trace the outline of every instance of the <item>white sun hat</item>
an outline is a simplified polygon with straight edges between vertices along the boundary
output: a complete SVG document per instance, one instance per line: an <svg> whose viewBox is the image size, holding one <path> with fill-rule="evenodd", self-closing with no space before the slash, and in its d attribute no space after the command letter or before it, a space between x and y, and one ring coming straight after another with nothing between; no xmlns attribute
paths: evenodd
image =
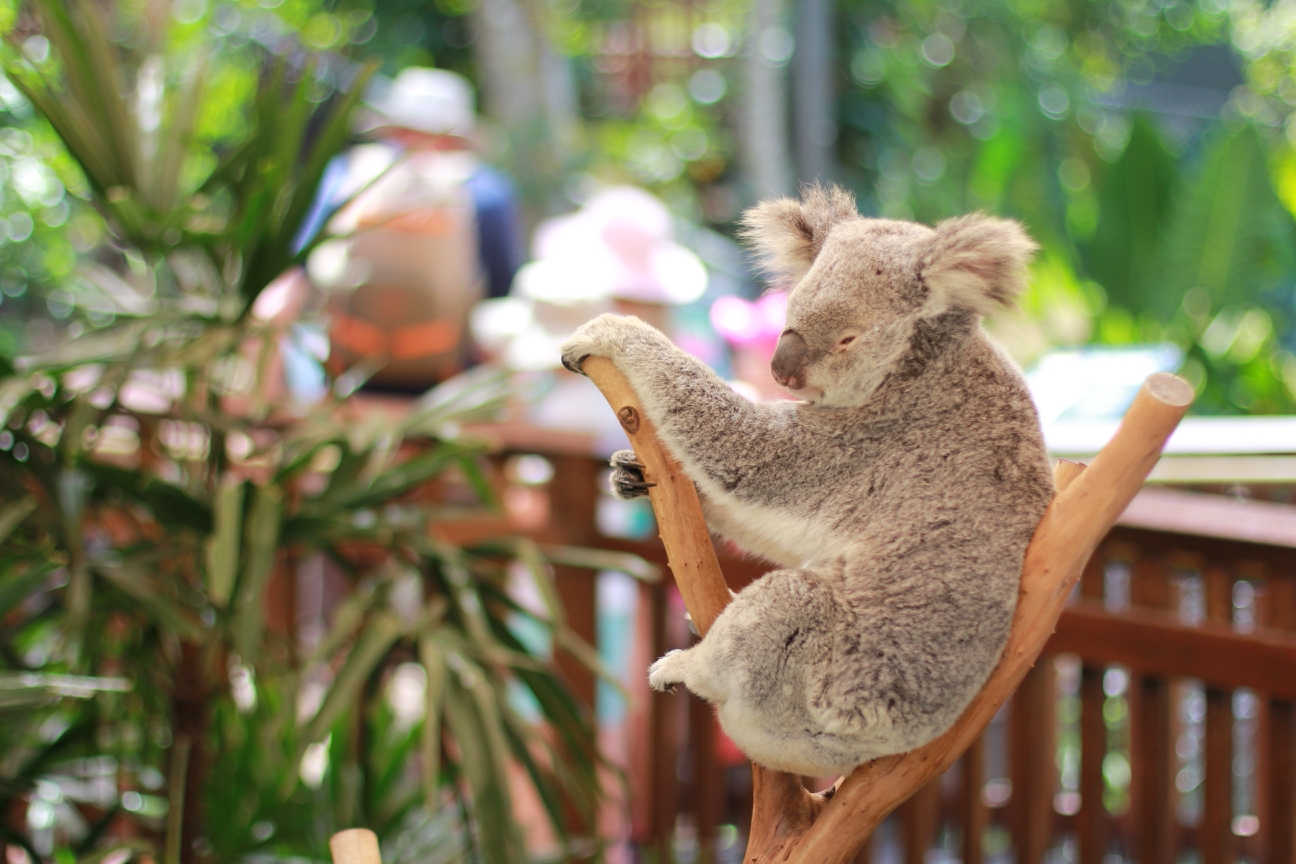
<svg viewBox="0 0 1296 864"><path fill-rule="evenodd" d="M446 70L421 67L408 67L397 74L383 92L368 100L369 114L366 125L369 129L391 126L437 135L470 136L475 126L475 103L472 85L462 76Z"/></svg>

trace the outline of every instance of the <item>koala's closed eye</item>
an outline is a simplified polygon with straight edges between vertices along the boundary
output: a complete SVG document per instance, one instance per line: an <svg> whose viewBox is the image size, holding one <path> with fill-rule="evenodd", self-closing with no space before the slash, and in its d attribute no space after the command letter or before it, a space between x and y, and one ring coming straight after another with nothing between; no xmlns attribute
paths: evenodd
<svg viewBox="0 0 1296 864"><path fill-rule="evenodd" d="M849 346L856 340L857 336L854 334L848 334L843 336L838 340L837 347L843 349Z"/></svg>

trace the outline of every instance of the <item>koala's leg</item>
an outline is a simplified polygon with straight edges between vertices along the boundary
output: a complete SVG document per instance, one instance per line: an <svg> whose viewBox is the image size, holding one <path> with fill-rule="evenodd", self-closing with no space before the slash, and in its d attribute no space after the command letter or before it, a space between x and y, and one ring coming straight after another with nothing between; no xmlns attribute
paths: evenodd
<svg viewBox="0 0 1296 864"><path fill-rule="evenodd" d="M815 571L774 571L743 590L719 617L706 637L691 649L670 652L651 666L649 680L654 689L665 690L679 684L716 705L720 721L727 734L750 758L768 767L823 777L859 763L838 738L822 729L812 715L809 702L831 670L834 632L843 610L830 585Z"/></svg>

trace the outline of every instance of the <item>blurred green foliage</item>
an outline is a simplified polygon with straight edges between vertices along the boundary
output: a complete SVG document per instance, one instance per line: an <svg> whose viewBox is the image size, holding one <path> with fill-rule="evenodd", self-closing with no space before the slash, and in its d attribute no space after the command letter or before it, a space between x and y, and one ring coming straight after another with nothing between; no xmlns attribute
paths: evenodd
<svg viewBox="0 0 1296 864"><path fill-rule="evenodd" d="M602 569L628 566L623 556L544 549L508 537L461 548L435 538L431 525L494 507L480 444L461 436L460 424L492 416L506 393L502 377L487 371L444 383L397 417L360 411L350 401L366 372L350 369L309 406L290 405L276 361L285 327L255 313L258 297L313 248L296 235L325 165L344 147L368 72L304 50L282 30L200 46L198 22L164 20L150 33L146 5L106 12L92 0L40 0L29 17L9 20L16 38L0 57L10 86L49 123L63 149L59 200L111 241L87 247L44 302L79 318L45 346L30 337L18 361L0 356L0 758L0 840L26 849L34 861L150 858L171 864L299 856L326 860L328 836L344 827L371 826L390 847L389 860L515 862L529 858L512 802L520 769L564 855L588 854L601 769L590 710L573 696L550 662L556 648L599 671L598 655L568 628L549 575L550 560ZM292 621L268 621L266 593L291 583L303 561L332 562L346 595L312 639L299 639ZM541 601L525 609L509 590L520 579ZM543 634L544 648L521 641L517 629Z"/></svg>
<svg viewBox="0 0 1296 864"><path fill-rule="evenodd" d="M850 77L842 81L841 169L878 214L933 220L979 207L1023 219L1045 246L1033 285L1025 316L993 323L1021 360L1030 361L1049 345L1173 341L1188 357L1183 371L1200 389L1195 410L1205 413L1290 413L1296 410L1296 337L1290 310L1296 298L1296 224L1277 192L1291 143L1281 128L1291 108L1283 101L1222 79L1220 119L1186 118L1131 110L1124 95L1193 62L1193 49L1238 39L1240 7L1199 3L1086 3L1050 0L1037 3L982 3L973 17L944 4L843 4ZM1244 55L1238 77L1255 78ZM1274 56L1259 59L1272 74Z"/></svg>
<svg viewBox="0 0 1296 864"><path fill-rule="evenodd" d="M1045 246L1023 314L992 323L1021 361L1029 363L1051 346L1172 340L1189 358L1183 371L1202 391L1195 410L1213 413L1296 412L1296 340L1291 319L1296 266L1290 255L1296 199L1296 159L1288 133L1296 94L1291 72L1292 39L1279 12L1254 3L996 0L971 11L949 1L912 4L842 0L836 6L838 133L836 179L854 189L866 213L932 221L978 207L1023 219ZM552 210L580 197L589 177L640 183L660 193L679 211L728 232L747 195L738 152L746 56L758 48L745 30L750 3L727 0L690 4L586 1L534 5L530 26L571 69L582 122L577 139L554 158L528 159L528 135L497 139L532 207ZM436 63L480 80L474 57L481 3L453 0L174 0L165 56L190 59L208 45L207 98L194 135L204 150L245 122L233 107L251 93L256 75L244 47L292 38L312 49L379 58L389 74L410 63ZM14 86L0 85L0 150L5 156L1 233L21 242L0 243L0 352L56 342L55 332L82 332L116 313L77 284L77 258L103 254L104 226L85 202L87 185ZM1240 86L1222 78L1218 116L1189 118L1139 109L1131 93L1200 60L1196 51L1213 45L1228 55ZM161 37L141 23L113 35L125 50L145 50ZM0 16L25 34L11 0ZM336 76L324 75L314 97L327 98ZM40 55L39 38L25 50Z"/></svg>
<svg viewBox="0 0 1296 864"><path fill-rule="evenodd" d="M1194 410L1207 413L1288 413L1296 411L1296 336L1290 311L1296 296L1295 224L1296 175L1290 126L1296 89L1290 69L1296 39L1279 11L1249 3L1049 0L998 0L970 7L952 2L901 3L843 0L835 4L837 79L823 85L837 94L836 181L853 188L864 212L931 221L977 208L1021 218L1044 246L1022 314L1003 316L991 325L1020 360L1028 364L1052 347L1173 341L1187 358L1183 371L1201 391ZM750 3L716 1L702 4L581 3L549 16L571 18L563 45L578 70L591 155L573 165L601 178L639 182L659 192L679 210L727 232L747 195L738 150L747 60L762 36L745 31ZM1155 101L1143 89L1206 63L1216 79L1189 83L1219 95L1206 109ZM797 8L792 4L785 25L793 31ZM646 86L629 86L636 76L648 76Z"/></svg>

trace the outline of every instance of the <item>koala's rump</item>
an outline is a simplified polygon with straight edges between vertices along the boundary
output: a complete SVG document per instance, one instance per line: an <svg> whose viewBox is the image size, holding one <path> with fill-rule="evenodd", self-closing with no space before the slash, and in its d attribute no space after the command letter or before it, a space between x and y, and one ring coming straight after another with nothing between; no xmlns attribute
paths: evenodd
<svg viewBox="0 0 1296 864"><path fill-rule="evenodd" d="M842 595L843 611L834 627L832 657L809 695L812 713L822 718L827 729L859 741L861 761L917 747L950 726L988 676L1006 643L1015 606L1018 570L1007 570L1001 562L969 558L955 564L939 545L911 551L903 567L878 560L860 561L846 571Z"/></svg>

